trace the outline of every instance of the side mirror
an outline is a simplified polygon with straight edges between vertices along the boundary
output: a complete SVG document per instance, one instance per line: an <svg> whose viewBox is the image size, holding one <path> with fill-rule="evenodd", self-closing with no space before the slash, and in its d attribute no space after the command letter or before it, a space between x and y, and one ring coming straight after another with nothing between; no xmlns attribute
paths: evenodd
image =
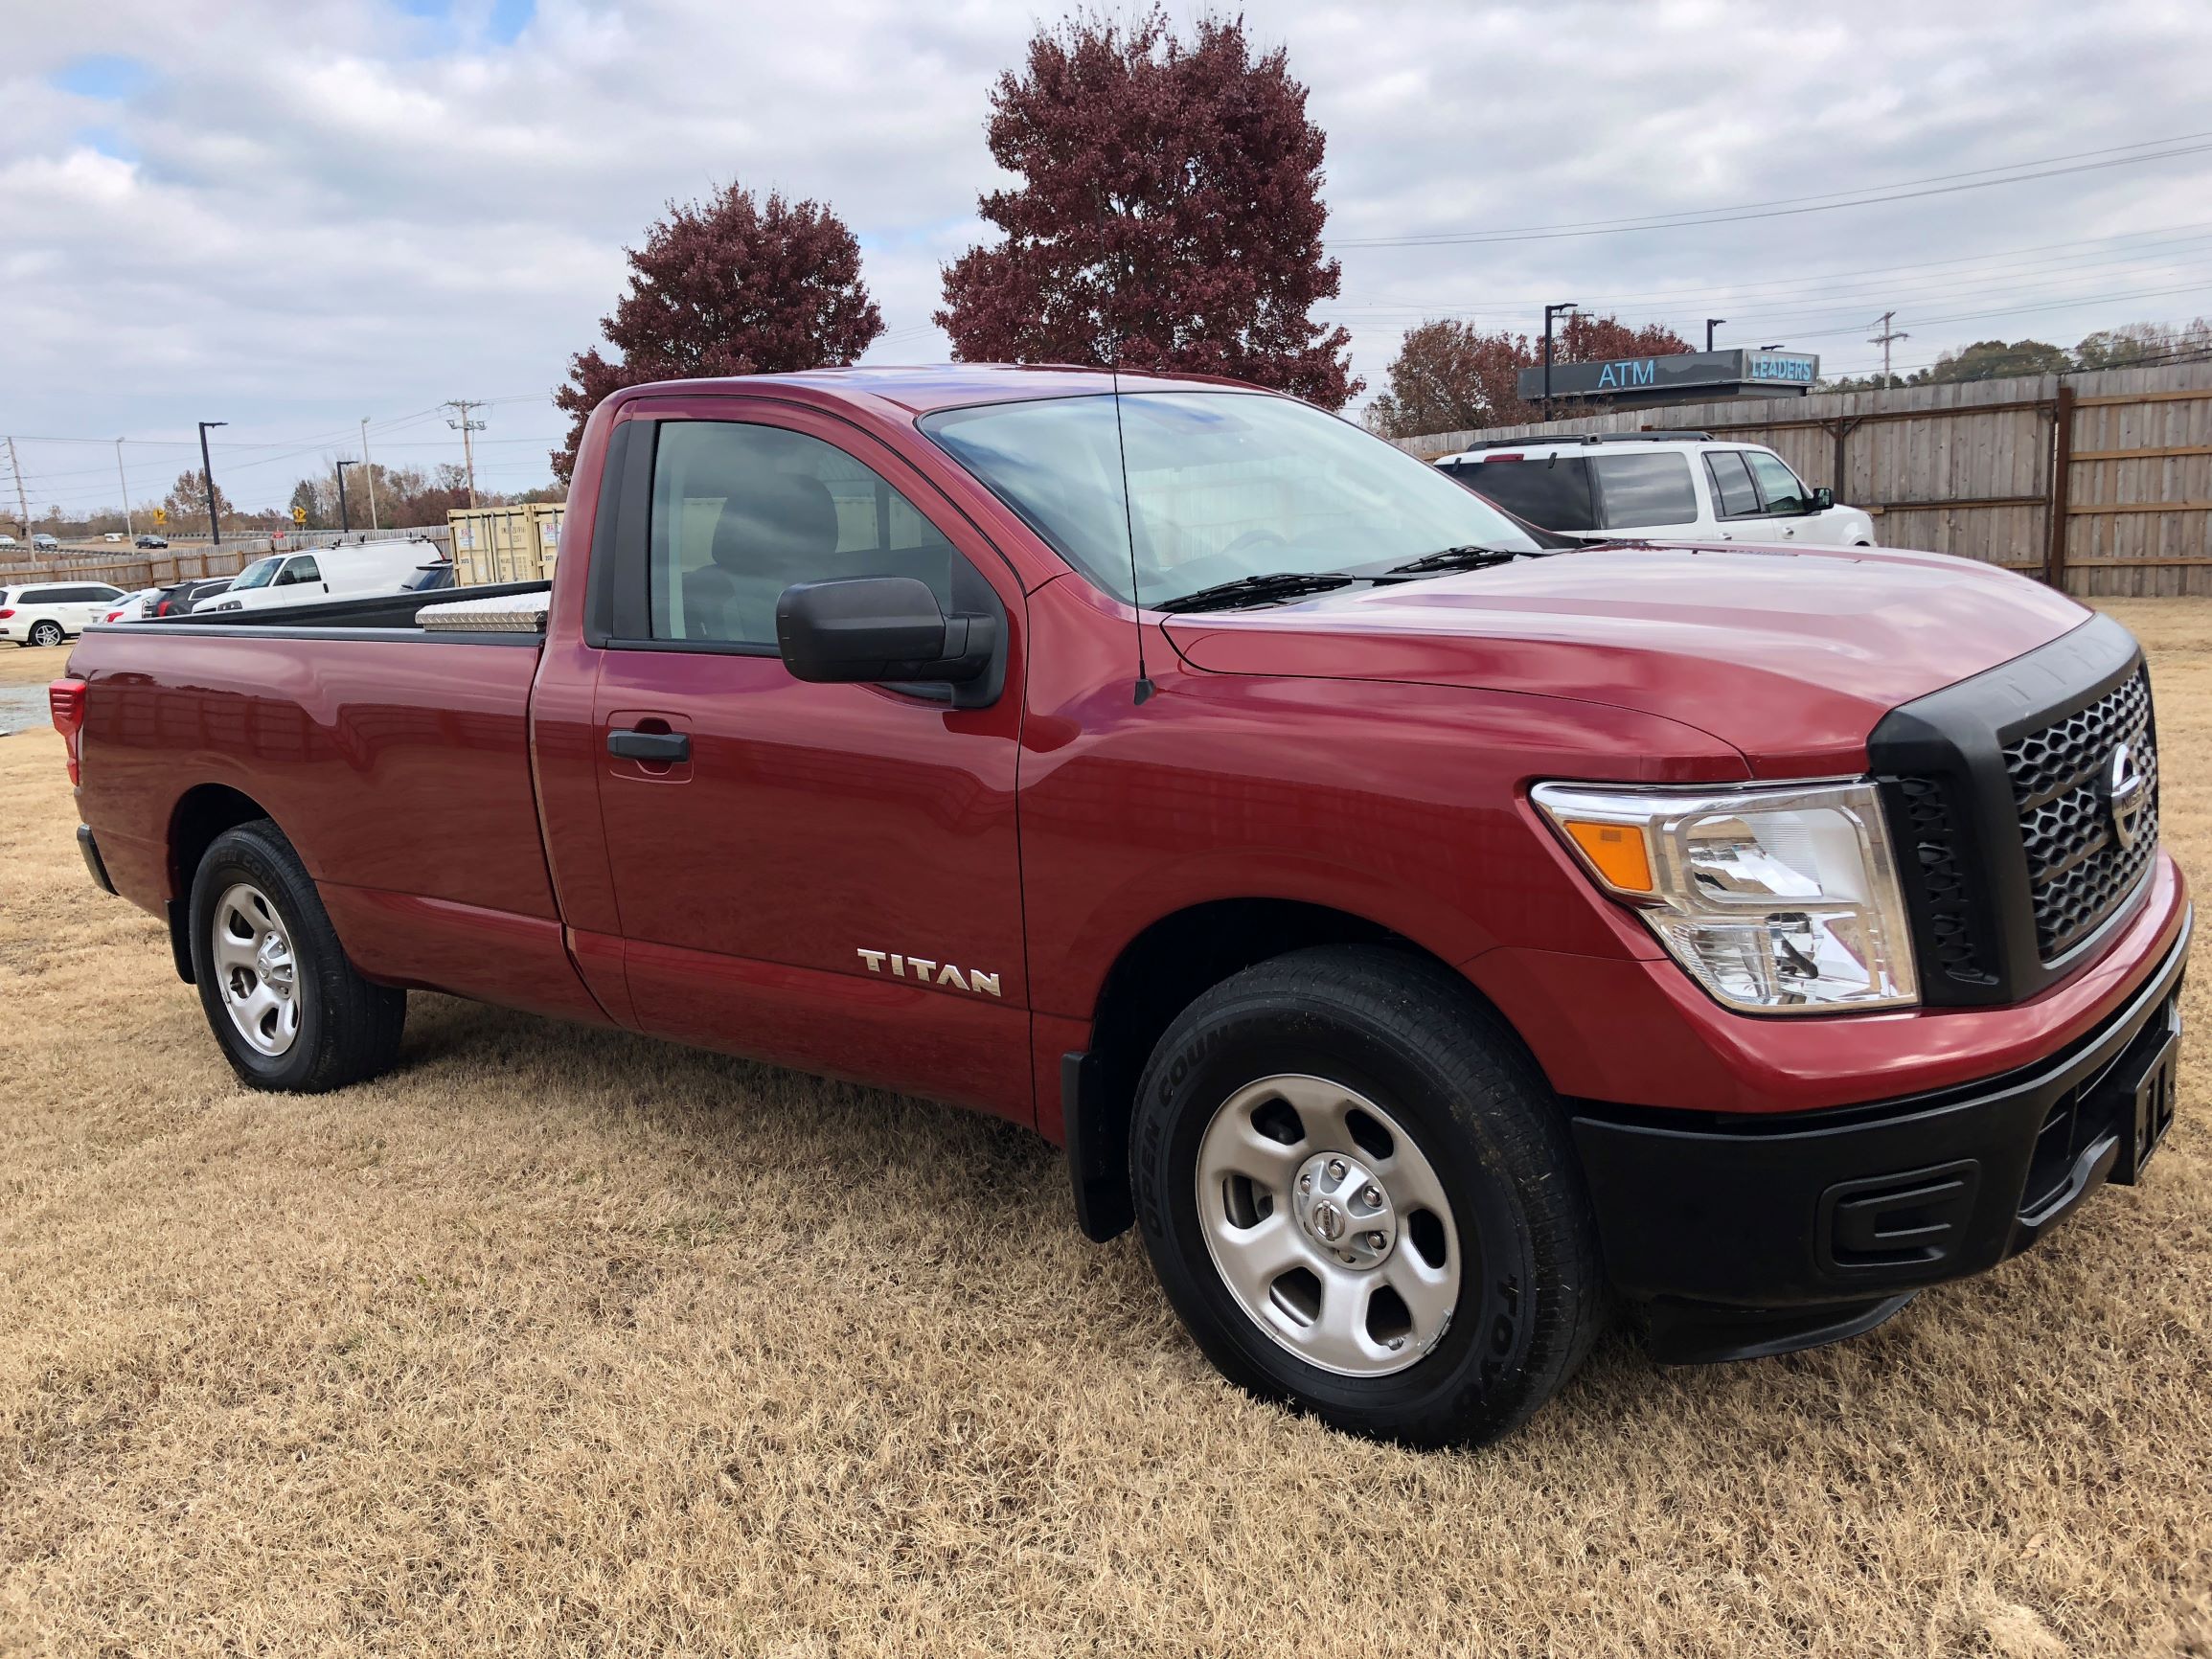
<svg viewBox="0 0 2212 1659"><path fill-rule="evenodd" d="M1827 487L1818 487L1812 491L1808 512L1820 512L1832 509L1836 503L1833 489Z"/></svg>
<svg viewBox="0 0 2212 1659"><path fill-rule="evenodd" d="M989 615L944 615L928 584L910 577L876 577L802 582L785 589L776 605L776 635L783 661L795 678L811 683L896 682L963 686L987 679L996 657L1001 630L998 618Z"/></svg>

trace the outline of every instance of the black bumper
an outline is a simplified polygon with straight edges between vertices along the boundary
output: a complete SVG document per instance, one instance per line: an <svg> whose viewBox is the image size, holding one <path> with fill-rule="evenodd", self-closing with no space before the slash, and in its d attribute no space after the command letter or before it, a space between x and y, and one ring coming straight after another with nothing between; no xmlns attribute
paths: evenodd
<svg viewBox="0 0 2212 1659"><path fill-rule="evenodd" d="M2130 1184L2173 1112L2171 1056L2179 1033L2178 996L2191 931L2189 920L2151 978L2097 1029L2048 1061L1974 1086L1891 1103L1738 1123L1713 1116L1685 1128L1676 1115L1579 1104L1573 1125L1613 1284L1648 1308L1653 1353L1666 1362L1701 1362L1783 1352L1859 1333L1889 1316L1926 1285L1979 1273L2029 1246L2103 1183Z"/></svg>
<svg viewBox="0 0 2212 1659"><path fill-rule="evenodd" d="M80 823L77 830L77 837L81 856L95 884L104 892L114 896L116 890L101 857L94 835L89 826Z"/></svg>

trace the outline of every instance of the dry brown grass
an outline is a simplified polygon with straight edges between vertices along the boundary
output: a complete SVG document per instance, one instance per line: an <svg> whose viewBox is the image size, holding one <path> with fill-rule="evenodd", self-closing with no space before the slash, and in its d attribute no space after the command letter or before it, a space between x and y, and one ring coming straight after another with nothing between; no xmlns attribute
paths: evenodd
<svg viewBox="0 0 2212 1659"><path fill-rule="evenodd" d="M1174 1326L1132 1240L1095 1250L1074 1233L1060 1162L1028 1133L948 1110L430 996L416 998L403 1071L331 1099L271 1099L234 1085L152 921L85 883L56 739L34 732L0 740L0 1052L9 1137L0 1155L0 1652L1014 1654L1017 1653L2212 1654L2211 1125L2206 1120L2205 975L2194 982L2184 1116L2143 1189L2105 1193L2041 1250L1979 1281L1933 1291L1872 1337L1813 1354L1714 1370L1659 1371L1618 1336L1527 1433L1490 1452L1425 1456L1344 1439L1221 1385ZM2212 868L2212 604L2168 602L2124 611L2156 651L2170 840L2195 869ZM49 678L62 653L0 652L0 676Z"/></svg>

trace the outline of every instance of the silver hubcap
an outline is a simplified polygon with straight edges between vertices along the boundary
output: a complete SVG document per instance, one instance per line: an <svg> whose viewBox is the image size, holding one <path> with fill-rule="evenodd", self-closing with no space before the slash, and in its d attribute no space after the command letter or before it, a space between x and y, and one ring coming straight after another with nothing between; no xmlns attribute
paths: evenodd
<svg viewBox="0 0 2212 1659"><path fill-rule="evenodd" d="M1213 1263L1243 1310L1272 1340L1309 1363L1341 1375L1382 1375L1422 1359L1448 1329L1461 1285L1460 1238L1439 1177L1412 1137L1381 1108L1355 1091L1311 1076L1285 1075L1261 1079L1240 1090L1219 1107L1200 1140L1196 1175L1198 1215Z"/></svg>
<svg viewBox="0 0 2212 1659"><path fill-rule="evenodd" d="M285 1054L297 1037L300 1014L296 964L288 932L277 911L263 894L251 884L238 883L225 890L213 913L211 944L222 1003L239 1035L257 1052L272 1058Z"/></svg>

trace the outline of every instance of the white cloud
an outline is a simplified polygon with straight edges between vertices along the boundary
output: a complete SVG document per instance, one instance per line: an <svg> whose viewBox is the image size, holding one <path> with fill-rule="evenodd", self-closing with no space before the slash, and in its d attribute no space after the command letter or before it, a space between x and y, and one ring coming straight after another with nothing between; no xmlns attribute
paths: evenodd
<svg viewBox="0 0 2212 1659"><path fill-rule="evenodd" d="M832 202L859 234L889 330L874 355L911 362L940 355L937 268L981 234L974 200L995 181L982 137L990 81L1017 57L1041 10L1033 0L911 7L872 0L783 5L542 0L533 16L478 0L426 18L387 0L116 0L96 9L0 0L9 46L0 89L0 428L50 437L125 432L179 445L131 453L148 485L182 468L196 419L229 418L224 457L244 500L282 495L304 440L461 397L548 393L621 287L621 252L665 206L730 178ZM1285 43L1328 134L1332 234L1346 239L1591 220L1802 196L2194 132L2212 49L2212 11L2166 4L1858 5L1843 11L1714 1L1471 5L1251 2L1253 33ZM1344 303L1359 371L1378 383L1403 327L1442 311L1533 330L1544 300L1569 298L1698 333L1706 315L1730 316L1723 340L1789 339L1849 370L1873 362L1864 323L1896 306L1910 362L1990 333L2071 340L2094 326L2212 310L2211 155L1851 210L1668 232L1441 247L1346 247ZM495 483L536 482L559 420L548 405L500 404L484 449ZM25 444L37 502L96 503L113 494L96 448ZM442 459L450 435L432 419L395 434L379 460ZM84 68L120 57L143 74Z"/></svg>

